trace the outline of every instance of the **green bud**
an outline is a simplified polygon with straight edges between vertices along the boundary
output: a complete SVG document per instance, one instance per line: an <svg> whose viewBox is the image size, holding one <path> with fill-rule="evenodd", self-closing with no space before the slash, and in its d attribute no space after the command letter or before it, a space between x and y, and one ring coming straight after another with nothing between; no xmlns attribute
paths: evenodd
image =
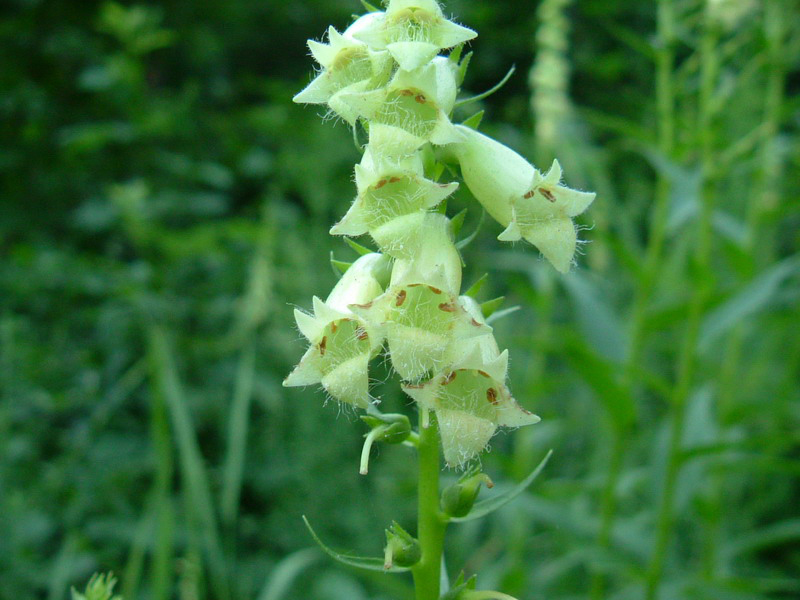
<svg viewBox="0 0 800 600"><path fill-rule="evenodd" d="M84 593L78 592L73 586L71 593L73 600L122 600L122 597L118 595L113 595L113 590L117 582L112 573L104 574L95 573L91 578L87 585Z"/></svg>
<svg viewBox="0 0 800 600"><path fill-rule="evenodd" d="M375 441L379 441L390 444L400 444L409 438L411 431L411 426L408 416L401 414L368 414L361 417L364 422L374 430L381 432L376 436Z"/></svg>
<svg viewBox="0 0 800 600"><path fill-rule="evenodd" d="M481 472L475 472L475 470L470 470L455 483L448 486L443 490L440 503L443 512L450 517L464 517L469 513L473 506L479 492L481 484L485 484L489 488L493 487L493 483L487 475Z"/></svg>
<svg viewBox="0 0 800 600"><path fill-rule="evenodd" d="M385 549L385 559L384 568L388 570L394 566L403 567L411 567L418 563L421 558L421 548L419 542L401 527L397 522L393 522L391 526L385 531L387 543Z"/></svg>

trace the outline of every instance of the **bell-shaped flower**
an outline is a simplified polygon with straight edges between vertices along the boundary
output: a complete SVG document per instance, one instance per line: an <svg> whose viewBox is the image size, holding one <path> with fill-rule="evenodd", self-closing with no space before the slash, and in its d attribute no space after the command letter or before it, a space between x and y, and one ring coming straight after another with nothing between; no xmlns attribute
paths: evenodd
<svg viewBox="0 0 800 600"><path fill-rule="evenodd" d="M452 295L458 295L461 287L462 267L461 257L453 241L450 220L444 215L433 212L419 212L395 220L371 232L374 239L390 250L386 252L396 258L393 266L390 285L395 286L423 282L443 290Z"/></svg>
<svg viewBox="0 0 800 600"><path fill-rule="evenodd" d="M417 147L426 142L442 145L459 141L461 137L448 116L454 106L457 90L455 65L445 57L438 57L414 71L398 70L387 85L379 89L368 89L363 85L351 87L336 95L336 99L329 104L332 108L352 125L360 116L370 121L370 128L376 123L401 129L417 140Z"/></svg>
<svg viewBox="0 0 800 600"><path fill-rule="evenodd" d="M464 341L477 336L484 336L491 331L490 327L473 319L463 308L456 297L432 285L416 282L402 285L393 285L373 302L358 306L351 306L352 310L373 326L380 330L387 340L392 365L404 380L415 382L438 372L451 362L451 357L459 352L458 348Z"/></svg>
<svg viewBox="0 0 800 600"><path fill-rule="evenodd" d="M287 387L308 385L320 383L333 398L360 408L366 408L370 401L368 386L368 361L375 356L382 346L380 331L352 313L348 306L352 304L370 302L382 293L389 276L390 261L388 257L375 253L362 256L350 266L324 302L317 297L313 298L313 315L295 309L295 317L298 327L311 344L300 362L282 384Z"/></svg>
<svg viewBox="0 0 800 600"><path fill-rule="evenodd" d="M493 335L487 334L463 340L460 346L460 358L427 382L420 384L408 384L403 387L404 391L418 403L421 410L433 410L437 416L445 459L450 466L459 467L476 456L485 448L498 426L517 427L538 422L539 418L518 405L505 385L508 361L508 350L500 353ZM463 296L458 299L461 306L476 321L486 326L478 306L471 298Z"/></svg>
<svg viewBox="0 0 800 600"><path fill-rule="evenodd" d="M491 216L507 229L498 238L505 241L513 241L523 238L536 246L558 271L567 272L571 264L577 241L577 231L572 219L586 210L595 198L595 194L573 190L561 184L561 169L556 160L547 174L543 175L522 157L508 147L468 127L456 126L464 141L452 144L451 148L458 159L464 179L470 190Z"/></svg>
<svg viewBox="0 0 800 600"><path fill-rule="evenodd" d="M293 98L294 102L317 104L330 103L339 92L350 89L361 91L378 87L386 83L391 76L392 60L386 51L374 51L365 44L348 35L339 34L333 27L328 27L328 45L310 39L307 44L313 56L323 69L306 87Z"/></svg>
<svg viewBox="0 0 800 600"><path fill-rule="evenodd" d="M379 231L383 228L391 228L394 220L424 211L437 205L457 189L458 183L441 184L424 178L421 158L419 153L403 165L398 166L381 164L374 159L369 145L361 162L355 166L355 173L358 195L346 215L329 232L334 235L343 235L356 236L375 231L377 238L386 238Z"/></svg>
<svg viewBox="0 0 800 600"><path fill-rule="evenodd" d="M473 39L477 34L472 30L459 25L445 18L439 5L435 0L390 0L385 13L375 13L368 26L362 26L358 32L352 35L376 49L387 49L403 70L413 70L430 61L442 50Z"/></svg>

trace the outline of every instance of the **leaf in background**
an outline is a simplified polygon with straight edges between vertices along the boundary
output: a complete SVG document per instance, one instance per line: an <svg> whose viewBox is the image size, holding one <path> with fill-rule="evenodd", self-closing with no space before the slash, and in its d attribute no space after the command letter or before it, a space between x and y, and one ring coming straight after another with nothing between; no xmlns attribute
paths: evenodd
<svg viewBox="0 0 800 600"><path fill-rule="evenodd" d="M513 488L504 493L494 497L477 502L469 514L463 517L451 518L450 522L466 522L478 519L491 513L504 506L521 494L529 487L538 476L544 468L552 455L553 451L549 450L537 467L522 481Z"/></svg>
<svg viewBox="0 0 800 600"><path fill-rule="evenodd" d="M685 225L693 218L699 214L702 174L699 166L688 168L677 164L657 151L649 148L643 153L654 168L669 182L670 196L670 205L667 223L667 232L673 234Z"/></svg>
<svg viewBox="0 0 800 600"><path fill-rule="evenodd" d="M698 346L702 353L710 350L719 337L723 335L736 325L763 309L771 302L779 291L782 284L787 278L800 272L800 258L795 256L780 261L754 279L740 291L718 306L706 317L701 327Z"/></svg>
<svg viewBox="0 0 800 600"><path fill-rule="evenodd" d="M300 574L318 560L321 556L316 548L307 548L295 552L287 556L274 566L257 600L281 600L290 596L291 587Z"/></svg>
<svg viewBox="0 0 800 600"><path fill-rule="evenodd" d="M598 400L605 408L618 431L624 431L633 422L636 412L635 402L629 391L619 380L620 370L618 365L605 359L599 355L581 339L576 335L566 342L564 355L570 363L571 368L580 375L585 382L589 385Z"/></svg>
<svg viewBox="0 0 800 600"><path fill-rule="evenodd" d="M598 354L609 360L619 363L623 361L627 353L627 341L618 317L597 285L579 271L574 270L566 276L562 280L567 291L574 305L580 328L585 338L594 348Z"/></svg>

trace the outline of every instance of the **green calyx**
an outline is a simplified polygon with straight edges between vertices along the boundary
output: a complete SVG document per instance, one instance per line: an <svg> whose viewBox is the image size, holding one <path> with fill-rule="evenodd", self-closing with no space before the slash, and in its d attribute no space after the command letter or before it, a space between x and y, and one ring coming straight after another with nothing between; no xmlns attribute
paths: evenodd
<svg viewBox="0 0 800 600"><path fill-rule="evenodd" d="M412 567L420 561L422 553L419 541L412 536L406 531L394 520L392 525L385 530L386 540L386 544L384 552L384 568L388 570L395 566L400 567Z"/></svg>
<svg viewBox="0 0 800 600"><path fill-rule="evenodd" d="M480 490L480 486L483 484L490 489L494 485L490 478L485 474L474 468L465 473L457 482L448 486L443 490L440 503L443 513L449 517L464 517L471 511Z"/></svg>

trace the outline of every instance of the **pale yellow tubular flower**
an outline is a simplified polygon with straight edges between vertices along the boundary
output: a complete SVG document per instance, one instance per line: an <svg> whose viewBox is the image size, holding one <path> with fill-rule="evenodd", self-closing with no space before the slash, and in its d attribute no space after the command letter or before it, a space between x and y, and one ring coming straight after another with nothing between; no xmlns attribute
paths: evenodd
<svg viewBox="0 0 800 600"><path fill-rule="evenodd" d="M541 419L518 405L505 384L508 366L508 350L500 352L495 339L485 321L476 302L471 297L461 296L457 301L473 321L485 327L483 334L467 337L452 345L449 359L453 359L444 370L427 382L420 384L408 384L403 387L404 391L418 403L421 409L435 411L439 425L445 459L450 466L460 467L483 451L499 426L517 427L536 423Z"/></svg>
<svg viewBox="0 0 800 600"><path fill-rule="evenodd" d="M424 178L420 153L415 153L413 158L402 164L379 164L374 158L369 145L360 164L355 165L355 175L358 195L346 214L329 232L333 235L357 236L389 225L395 219L418 213L434 207L451 194L458 188L458 183L440 184Z"/></svg>
<svg viewBox="0 0 800 600"><path fill-rule="evenodd" d="M382 347L380 332L352 313L349 304L369 302L381 294L389 276L390 260L381 254L366 254L353 263L334 288L325 302L314 296L312 315L295 309L295 317L298 327L311 344L300 362L282 384L287 387L320 384L335 399L359 408L366 408L370 402L368 386L368 363Z"/></svg>
<svg viewBox="0 0 800 600"><path fill-rule="evenodd" d="M348 35L339 34L333 27L328 27L328 45L310 39L307 44L313 56L323 69L301 92L294 96L293 101L299 103L321 104L328 103L344 90L353 90L364 91L386 83L391 75L392 59L386 51L374 51L365 44Z"/></svg>
<svg viewBox="0 0 800 600"><path fill-rule="evenodd" d="M594 199L596 194L573 190L561 184L561 169L556 160L544 176L516 152L493 139L467 127L456 126L464 141L449 146L460 162L463 178L470 190L491 216L507 229L497 238L504 241L515 241L523 238L533 244L558 271L567 272L570 268L577 244L577 231L572 218L584 212Z"/></svg>
<svg viewBox="0 0 800 600"><path fill-rule="evenodd" d="M431 61L441 50L452 47L470 40L477 36L476 32L453 22L445 18L438 3L433 0L391 0L385 13L372 13L374 17L353 35L375 49L386 49L397 62L402 70L413 70Z"/></svg>
<svg viewBox="0 0 800 600"><path fill-rule="evenodd" d="M368 119L371 128L376 124L397 128L404 131L414 141L404 142L412 146L415 141L417 147L426 142L441 145L460 141L461 137L448 116L454 105L457 91L455 76L455 65L445 57L439 57L413 71L398 71L387 85L379 89L367 89L363 82L337 94L329 105L352 125L359 118Z"/></svg>

